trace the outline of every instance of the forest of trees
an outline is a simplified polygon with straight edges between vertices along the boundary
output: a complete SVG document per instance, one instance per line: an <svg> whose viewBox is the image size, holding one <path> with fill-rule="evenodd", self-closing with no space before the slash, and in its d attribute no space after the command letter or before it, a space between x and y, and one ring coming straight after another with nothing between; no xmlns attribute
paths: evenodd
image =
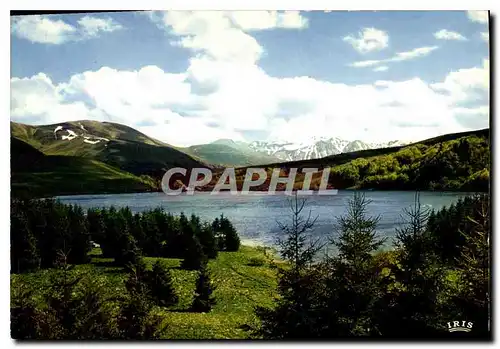
<svg viewBox="0 0 500 349"><path fill-rule="evenodd" d="M487 192L489 187L490 152L488 139L476 136L469 136L430 145L420 144L408 146L394 153L366 158L358 158L341 165L332 167L330 178L330 182L334 187L339 189L353 187L364 189L373 188L382 190L386 189L395 190L453 190Z"/></svg>
<svg viewBox="0 0 500 349"><path fill-rule="evenodd" d="M383 338L414 338L451 337L446 328L448 321L472 321L474 328L470 333L454 333L452 337L466 336L485 339L490 338L490 204L488 195L473 195L438 211L428 211L421 207L417 193L414 207L403 212L407 222L397 230L393 250L379 250L384 241L376 232L379 217L370 217L367 212L369 201L361 194L355 193L344 216L338 217L329 242L338 251L334 255L318 256L325 242L310 240L309 233L314 229L315 219L307 212L307 204L296 197L292 204L291 220L282 217L279 225L283 232L279 245L279 251L285 263L276 264L279 296L272 307L258 306L255 311L261 326L247 328L250 338L279 339L341 338L358 337ZM11 273L25 273L50 268L56 271L42 300L34 298L29 285L11 290L11 337L18 339L147 339L162 338L168 326L153 308L173 305L179 300L169 270L160 260L148 267L143 256L182 258L180 267L197 272L191 308L192 312L208 312L217 301L213 292L217 285L212 283L206 260L217 257L219 251L238 251L240 243L236 230L228 219L222 215L211 223L201 222L198 216L173 216L159 209L134 214L127 208L90 209L85 213L79 206L65 205L53 200L14 200L11 204ZM124 281L125 293L108 299L99 280L94 280L81 272L74 272L74 265L88 263L92 243L99 244L103 255L112 258L114 265L125 268L127 275Z"/></svg>
<svg viewBox="0 0 500 349"><path fill-rule="evenodd" d="M455 333L454 338L462 336L486 339L490 338L490 251L489 240L490 228L489 195L478 195L466 198L438 211L428 211L421 207L417 194L414 207L403 212L407 222L397 230L393 249L385 252L377 251L384 241L376 232L379 217L370 217L367 213L368 200L361 194L356 193L348 208L346 215L338 218L338 223L329 243L337 248L338 254L317 260L317 253L322 246L318 242L308 239L308 234L314 225L314 220L303 214L304 204L296 202L292 207L292 224L283 227L284 236L280 250L281 256L289 263L279 269L279 299L274 309L259 307L256 311L263 325L253 330L265 339L345 338L353 337L421 339L439 337L450 338L446 322L457 320L474 323L471 333Z"/></svg>
<svg viewBox="0 0 500 349"><path fill-rule="evenodd" d="M19 273L58 266L61 254L66 255L68 264L84 264L89 262L89 253L93 244L99 244L104 257L114 258L116 265L124 266L141 256L173 258L181 258L188 269L198 269L204 260L215 258L218 251L237 251L241 243L235 229L229 220L222 215L211 223L203 222L194 214L189 218L182 213L177 218L160 208L133 214L129 208L93 208L84 212L81 207L74 205L66 205L52 199L36 200L21 200L13 199L11 203L11 273Z"/></svg>
<svg viewBox="0 0 500 349"><path fill-rule="evenodd" d="M178 218L159 209L133 214L129 208L89 209L85 214L80 206L66 205L48 198L46 200L12 200L11 205L11 273L27 273L49 268L57 270L49 290L45 291L43 302L36 302L29 285L12 290L11 311L11 337L18 339L154 339L162 334L161 318L151 313L154 306L166 307L175 304L178 300L169 269L159 260L148 270L143 256L182 258L181 268L198 271L198 280L194 292L192 312L208 312L215 303L207 261L217 257L218 251L237 251L241 244L235 229L229 220L222 215L210 224L193 215L188 219L183 213ZM74 272L74 265L89 263L92 246L100 246L103 256L112 258L114 265L125 268L128 276L125 281L126 294L109 300L99 283L82 273Z"/></svg>

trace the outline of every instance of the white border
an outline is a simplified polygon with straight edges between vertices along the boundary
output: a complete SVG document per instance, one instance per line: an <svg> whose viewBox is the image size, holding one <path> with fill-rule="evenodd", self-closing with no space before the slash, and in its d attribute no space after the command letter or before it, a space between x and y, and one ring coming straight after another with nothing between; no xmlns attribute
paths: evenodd
<svg viewBox="0 0 500 349"><path fill-rule="evenodd" d="M250 1L240 0L215 0L211 1L201 0L145 0L133 3L120 1L112 3L96 0L91 0L82 2L59 0L36 1L18 0L11 6L17 10L49 9L72 10L116 10L165 9L188 10L186 9L207 10L229 9L242 10L272 9L281 10L322 10L326 9L333 10L455 10L485 10L494 8L494 0L483 0L467 1L463 0L451 1L443 1L423 0L411 2L407 1L381 0L376 1L366 0L337 1L313 0L304 1L294 0L254 0Z"/></svg>
<svg viewBox="0 0 500 349"><path fill-rule="evenodd" d="M104 2L100 0L87 0L83 2L78 2L63 0L53 0L35 1L17 0L10 5L6 2L0 2L3 11L1 17L2 41L4 49L8 45L9 49L2 52L2 58L1 109L4 113L0 136L0 140L3 144L0 148L0 154L2 169L0 174L2 183L0 187L1 216L0 221L2 225L0 232L2 241L0 244L3 261L1 270L2 274L0 321L0 337L1 343L9 347L16 345L10 338L9 296L10 292L8 283L10 262L9 257L10 235L9 217L10 213L10 170L9 135L10 131L9 120L10 110L9 106L10 86L10 27L9 10L47 10L51 9L68 10L105 10L192 9L202 10L211 9L281 9L322 10L326 9L337 10L476 10L492 10L493 14L500 13L497 9L500 2L491 0L476 0L472 1L462 0L445 1L427 0L412 1L378 0L358 0L340 1L310 0L305 1L291 0L253 0L249 1L237 0L215 0L211 1L201 0L141 0L140 2L126 3L122 1L112 2ZM330 343L338 348L361 346L365 343ZM493 268L494 291L498 289L498 268ZM500 236L494 232L494 251L496 252ZM500 173L498 167L499 159L494 159L495 166L493 173ZM498 334L499 322L497 318L494 322L494 333ZM393 343L371 344L376 347L383 348ZM270 348L279 343L261 343L262 346ZM129 343L131 347L143 347L148 344ZM163 342L159 345L178 346L178 343ZM39 347L53 347L53 343L35 345ZM107 347L112 343L101 344L95 343L96 347ZM439 344L425 343L429 348L441 346ZM287 343L288 345L303 346L308 343ZM215 343L203 343L204 346L210 347L219 345ZM68 343L56 344L62 347L70 347ZM472 345L464 341L464 345L473 347L481 344ZM23 347L34 347L34 344L24 344ZM494 90L495 102L498 91ZM500 210L499 206L495 204L495 210ZM397 348L403 344L395 342ZM232 343L230 345L243 345L240 343ZM461 343L450 343L454 346ZM496 297L492 294L492 298L496 301ZM492 56L489 61L494 61ZM491 35L492 40L496 37Z"/></svg>

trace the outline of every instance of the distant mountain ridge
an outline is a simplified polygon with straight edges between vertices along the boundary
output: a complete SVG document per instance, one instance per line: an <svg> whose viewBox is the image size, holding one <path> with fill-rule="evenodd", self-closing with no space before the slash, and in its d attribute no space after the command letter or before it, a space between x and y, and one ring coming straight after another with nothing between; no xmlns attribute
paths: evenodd
<svg viewBox="0 0 500 349"><path fill-rule="evenodd" d="M328 165L336 167L333 171L342 187L419 189L457 189L486 190L489 176L489 168L487 160L489 129L449 134L406 145L398 141L378 144L368 144L361 141L348 141L340 138L312 139L310 143L262 142L248 143L226 139L221 139L209 144L180 148L174 147L150 137L130 127L113 123L83 120L49 125L28 125L11 122L11 177L12 193L24 193L44 196L68 194L148 191L161 190L160 181L166 170L175 167L189 169L203 167L222 170L223 166L239 167L238 174L246 168L262 164L267 168L278 166L283 169L295 167L302 168L306 167L323 168ZM301 160L283 160L279 157L296 158Z"/></svg>
<svg viewBox="0 0 500 349"><path fill-rule="evenodd" d="M278 162L283 161L296 161L314 159L345 153L356 151L406 145L410 143L396 140L384 143L367 143L359 140L349 141L338 137L326 138L317 138L313 137L307 142L296 143L281 141L270 142L262 141L256 141L249 143L227 139L220 139L208 144L195 145L185 148L178 148L186 153L204 160L209 163L216 165L231 166L239 166L258 165Z"/></svg>
<svg viewBox="0 0 500 349"><path fill-rule="evenodd" d="M151 176L157 179L161 178L167 169L175 167L191 168L196 167L208 167L209 165L167 144L150 137L130 127L116 123L81 120L82 121L67 122L48 125L29 125L11 122L11 136L29 144L46 155L53 155L83 157L99 161L138 176L143 175Z"/></svg>
<svg viewBox="0 0 500 349"><path fill-rule="evenodd" d="M258 165L280 161L281 159L275 156L254 149L247 143L239 141L234 141L230 139L220 139L208 144L196 145L185 148L178 148L188 154L214 165L227 166L247 166Z"/></svg>
<svg viewBox="0 0 500 349"><path fill-rule="evenodd" d="M274 169L279 167L284 176L293 169L298 169L298 174L295 180L294 189L302 189L305 174L300 171L305 168L315 168L319 170L313 174L310 188L317 191L323 176L323 172L327 167L330 172L328 185L336 189L402 190L426 190L487 192L489 188L490 154L490 129L484 129L443 135L402 146L393 146L382 148L369 149L343 153L320 158L266 164L262 166L268 173L268 180L261 185L250 190L267 191L270 185L269 174ZM235 170L238 188L242 188L243 179L248 167L243 167ZM221 170L212 178L212 182L199 189L205 191L211 191L221 175ZM286 186L284 185L276 190L284 190Z"/></svg>
<svg viewBox="0 0 500 349"><path fill-rule="evenodd" d="M360 140L349 141L338 137L330 138L313 138L308 142L299 143L285 142L271 142L255 141L249 144L250 148L267 154L276 157L281 160L286 161L298 161L303 160L316 159L328 156L362 150L383 148L388 147L405 145L410 143L396 140L384 143L367 143Z"/></svg>

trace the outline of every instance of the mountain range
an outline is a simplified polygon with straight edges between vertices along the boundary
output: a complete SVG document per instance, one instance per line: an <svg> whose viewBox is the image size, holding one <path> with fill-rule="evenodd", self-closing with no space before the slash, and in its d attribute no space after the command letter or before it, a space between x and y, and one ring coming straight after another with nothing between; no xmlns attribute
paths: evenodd
<svg viewBox="0 0 500 349"><path fill-rule="evenodd" d="M132 128L114 123L83 120L49 125L33 126L11 122L11 131L13 136L33 146L47 155L66 155L91 157L135 174L146 174L156 176L167 166L177 164L188 165L189 169L198 163L208 166L246 166L267 164L282 161L291 161L315 159L338 154L361 150L403 145L405 143L398 141L377 144L367 143L359 140L349 141L338 137L326 138L312 138L308 141L299 143L285 142L267 142L257 141L249 143L227 139L221 139L211 143L181 148L170 145L150 137Z"/></svg>
<svg viewBox="0 0 500 349"><path fill-rule="evenodd" d="M308 141L299 143L287 142L271 142L255 141L249 144L250 148L277 158L284 161L291 161L315 159L338 154L370 149L374 149L397 146L408 144L409 143L397 140L385 143L367 143L360 140L349 141L338 137L326 138L317 138L313 137Z"/></svg>
<svg viewBox="0 0 500 349"><path fill-rule="evenodd" d="M420 147L477 134L484 139L487 129L463 134L444 135L436 138L407 145L403 145L397 141L381 144L370 144L359 141L349 141L339 138L315 139L302 143L272 142L259 142L247 143L224 139L211 143L182 148L173 146L150 137L130 127L114 123L83 120L49 125L35 126L11 122L11 186L13 194L24 193L38 196L91 193L114 193L161 190L160 181L166 170L174 167L189 168L202 167L218 170L226 166L243 168L259 165L286 167L312 167L337 166L361 158L366 159L398 152L416 145L415 151L419 152Z"/></svg>
<svg viewBox="0 0 500 349"><path fill-rule="evenodd" d="M186 148L178 148L186 153L216 166L247 166L271 163L281 160L280 158L259 150L253 149L249 143L234 141L230 139L221 139L211 143L191 146Z"/></svg>
<svg viewBox="0 0 500 349"><path fill-rule="evenodd" d="M279 162L280 161L296 161L314 159L345 153L362 150L399 146L409 143L398 140L384 143L367 143L359 140L349 141L338 137L326 138L317 138L313 137L309 141L297 143L289 142L274 142L256 141L249 143L227 139L221 139L208 144L202 144L179 149L210 164L224 166L239 166L260 165Z"/></svg>
<svg viewBox="0 0 500 349"><path fill-rule="evenodd" d="M297 161L322 158L323 157L362 150L401 146L409 143L397 140L384 143L367 143L359 140L349 141L338 137L326 138L317 138L313 137L305 142L296 143L275 141L275 142L256 141L249 143L227 139L220 139L208 144L202 144L178 149L215 166L243 166L260 165L285 161Z"/></svg>
<svg viewBox="0 0 500 349"><path fill-rule="evenodd" d="M305 174L300 172L305 168L319 169L313 173L309 187L317 191L321 182L324 169L329 167L329 176L328 187L336 189L401 190L425 190L485 192L489 191L490 148L489 129L477 130L443 135L406 145L394 145L389 147L360 150L317 158L269 164L262 166L268 174L267 181L250 190L267 191L270 185L270 175L274 169L280 168L280 176L286 176L293 170L298 170L294 185L294 189L301 189L305 180ZM247 167L236 168L237 188L241 190ZM204 191L212 191L222 173L218 171L210 183L196 189ZM278 185L277 190L284 190L287 186L282 183Z"/></svg>

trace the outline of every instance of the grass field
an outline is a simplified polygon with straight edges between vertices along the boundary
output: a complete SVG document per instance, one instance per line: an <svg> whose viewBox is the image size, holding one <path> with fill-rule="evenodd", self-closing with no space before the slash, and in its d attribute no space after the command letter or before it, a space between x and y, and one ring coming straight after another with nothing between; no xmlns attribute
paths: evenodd
<svg viewBox="0 0 500 349"><path fill-rule="evenodd" d="M217 259L209 261L209 267L212 281L216 288L214 292L217 303L210 313L195 313L189 311L192 300L197 272L179 269L181 259L172 259L162 258L170 269L179 298L179 304L168 308L155 308L154 312L162 315L167 326L164 337L168 339L238 339L251 338L251 334L245 330L246 327L259 325L253 311L256 306L272 306L275 295L276 285L276 270L273 264L281 262L272 259L270 251L260 247L241 246L239 252L219 252ZM102 258L99 249L94 249L91 253L93 258L90 264L76 266L73 272L90 275L92 280L101 284L110 298L116 295L125 293L124 282L126 275L121 267L112 266L113 259ZM43 270L35 273L11 275L11 293L19 292L25 282L36 290L33 297L40 300L43 292L51 286L51 276L55 270ZM144 258L150 266L158 258ZM256 266L255 261L262 261L264 265Z"/></svg>
<svg viewBox="0 0 500 349"><path fill-rule="evenodd" d="M101 162L95 160L83 158L64 156L44 156L43 160L30 171L25 171L13 172L11 175L11 189L14 194L23 193L27 193L31 196L46 196L80 194L107 193L142 192L155 190L153 181L144 179Z"/></svg>

